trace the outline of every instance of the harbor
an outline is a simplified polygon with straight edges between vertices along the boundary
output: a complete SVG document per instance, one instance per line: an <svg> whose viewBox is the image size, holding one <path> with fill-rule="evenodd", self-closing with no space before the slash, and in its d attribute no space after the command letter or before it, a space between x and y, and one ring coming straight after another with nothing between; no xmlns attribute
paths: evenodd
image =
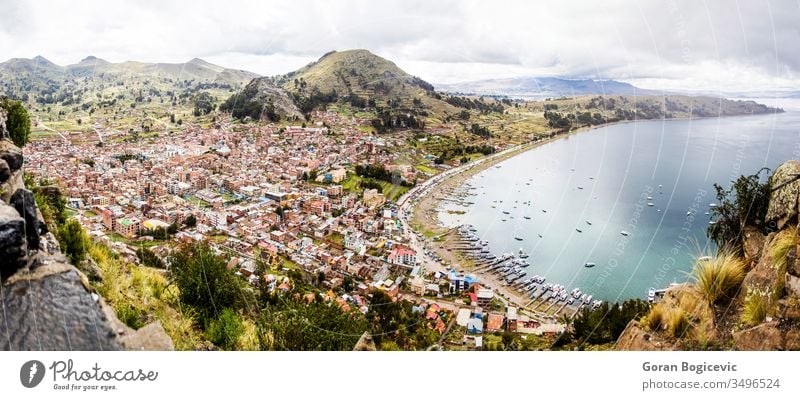
<svg viewBox="0 0 800 400"><path fill-rule="evenodd" d="M580 288L567 289L563 284L549 281L545 276L536 274L530 275L535 269L527 259L531 256L521 249L499 255L491 253L488 241L481 240L475 227L466 223L456 229L457 238L448 249L461 252L474 263L471 271L481 280L513 294L507 297L523 310L533 313L541 318L556 319L563 317L573 318L583 308L597 308L602 304L602 300L595 300L591 294L582 292Z"/></svg>

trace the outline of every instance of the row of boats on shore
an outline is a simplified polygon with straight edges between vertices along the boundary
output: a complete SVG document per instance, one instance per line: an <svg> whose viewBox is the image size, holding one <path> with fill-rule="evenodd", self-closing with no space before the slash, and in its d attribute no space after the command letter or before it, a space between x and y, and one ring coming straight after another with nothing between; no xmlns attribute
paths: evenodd
<svg viewBox="0 0 800 400"><path fill-rule="evenodd" d="M587 307L597 308L602 304L602 300L594 300L591 294L581 292L580 288L575 288L569 291L561 284L547 282L546 277L538 275L527 277L528 273L527 268L531 265L526 259L530 256L521 248L517 254L507 253L500 256L491 253L488 247L488 242L480 240L474 227L470 225L463 225L458 228L459 235L464 243L469 245L462 250L485 268L485 272L492 273L501 278L505 286L518 290L533 301L543 298L545 303L552 300L553 304L561 303L565 306L574 304L580 307ZM584 267L593 267L595 263L586 263Z"/></svg>

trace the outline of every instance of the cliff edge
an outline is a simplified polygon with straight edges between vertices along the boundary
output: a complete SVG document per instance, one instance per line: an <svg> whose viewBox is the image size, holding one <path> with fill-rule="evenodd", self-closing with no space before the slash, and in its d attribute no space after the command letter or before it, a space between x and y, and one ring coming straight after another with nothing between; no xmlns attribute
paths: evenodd
<svg viewBox="0 0 800 400"><path fill-rule="evenodd" d="M0 350L173 350L172 342L157 321L135 331L124 325L101 297L95 293L85 275L68 261L60 251L56 237L49 232L37 207L33 193L26 188L23 182L23 153L8 138L5 126L6 116L0 109L0 299L2 306L0 317Z"/></svg>

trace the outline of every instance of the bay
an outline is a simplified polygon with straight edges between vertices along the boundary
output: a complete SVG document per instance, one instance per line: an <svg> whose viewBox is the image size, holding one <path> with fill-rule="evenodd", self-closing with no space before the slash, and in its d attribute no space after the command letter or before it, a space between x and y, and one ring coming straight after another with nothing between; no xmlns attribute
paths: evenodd
<svg viewBox="0 0 800 400"><path fill-rule="evenodd" d="M470 178L465 184L473 194L465 199L473 204L466 206L443 204L439 210L440 220L447 226L472 224L481 238L488 241L493 253L517 252L520 248L529 254L528 277L537 274L570 288L577 287L601 300L617 301L629 298L645 298L649 287L665 287L671 283L686 281L694 258L712 251L705 233L711 219L706 213L715 200L714 183L728 184L739 175L754 173L764 167L774 169L786 160L800 158L800 110L776 114L687 120L641 121L610 125L571 135L510 158ZM449 209L465 211L465 214L448 213ZM585 268L585 263L595 263L593 268Z"/></svg>

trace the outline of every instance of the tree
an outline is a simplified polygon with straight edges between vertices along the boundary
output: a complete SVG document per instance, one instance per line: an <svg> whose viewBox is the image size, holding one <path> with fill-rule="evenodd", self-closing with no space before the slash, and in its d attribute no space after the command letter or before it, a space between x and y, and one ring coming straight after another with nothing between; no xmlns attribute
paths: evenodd
<svg viewBox="0 0 800 400"><path fill-rule="evenodd" d="M184 223L186 227L191 228L195 227L197 222L197 218L193 215L189 215L185 220Z"/></svg>
<svg viewBox="0 0 800 400"><path fill-rule="evenodd" d="M172 281L179 289L179 299L182 303L195 309L199 314L201 321L206 322L214 319L226 308L237 310L244 309L248 303L248 299L242 287L243 282L226 268L226 261L221 256L217 256L206 241L192 244L185 245L169 256L169 264L172 271Z"/></svg>
<svg viewBox="0 0 800 400"><path fill-rule="evenodd" d="M141 264L148 267L160 269L165 269L164 261L149 249L144 247L141 247L136 250L136 254L139 259Z"/></svg>
<svg viewBox="0 0 800 400"><path fill-rule="evenodd" d="M604 302L600 307L594 309L584 308L578 315L573 322L573 335L575 340L581 345L586 343L593 344L602 344L616 341L627 325L632 319L637 319L646 314L649 309L649 305L646 301L639 299L627 300L621 304L615 303L610 305L608 302Z"/></svg>
<svg viewBox="0 0 800 400"><path fill-rule="evenodd" d="M711 210L711 219L716 222L707 228L707 235L721 247L730 246L738 252L742 253L742 232L745 226L751 225L766 233L766 227L765 220L771 192L770 182L761 182L761 174L769 169L763 168L756 173L748 176L741 175L727 190L718 184L714 184L718 205Z"/></svg>
<svg viewBox="0 0 800 400"><path fill-rule="evenodd" d="M292 296L280 296L272 294L268 294L261 297L261 302L262 311L257 321L259 342L262 350L312 350L316 351L327 350L351 350L363 332L369 329L367 321L360 312L345 312L336 304L322 302L316 299L310 303L297 299Z"/></svg>
<svg viewBox="0 0 800 400"><path fill-rule="evenodd" d="M22 147L28 142L30 133L30 121L29 114L20 101L16 101L3 97L0 101L0 108L6 111L7 115L6 127L13 142L17 147Z"/></svg>
<svg viewBox="0 0 800 400"><path fill-rule="evenodd" d="M83 261L88 250L89 240L83 228L76 219L69 219L60 227L59 232L60 243L64 252L71 263L77 265Z"/></svg>

